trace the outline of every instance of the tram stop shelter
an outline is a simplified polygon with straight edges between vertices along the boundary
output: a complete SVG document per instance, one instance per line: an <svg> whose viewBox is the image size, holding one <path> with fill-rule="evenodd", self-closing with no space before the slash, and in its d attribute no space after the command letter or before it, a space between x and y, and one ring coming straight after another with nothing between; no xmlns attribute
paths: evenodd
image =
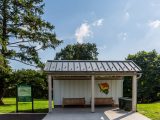
<svg viewBox="0 0 160 120"><path fill-rule="evenodd" d="M52 100L54 100L54 105L62 105L63 101L63 98L85 98L85 104L90 105L91 107L91 112L95 112L95 98L100 97L98 98L103 98L112 97L114 101L114 103L118 105L118 99L119 97L123 97L123 80L125 76L131 76L132 78L132 111L136 111L137 97L137 81L141 76L141 68L132 61L128 60L120 61L110 61L88 60L48 60L45 65L44 71L47 73L48 79L48 92L49 108L49 112L53 111L52 110ZM98 85L102 83L107 83L109 87L108 88L108 94L105 94L100 91Z"/></svg>

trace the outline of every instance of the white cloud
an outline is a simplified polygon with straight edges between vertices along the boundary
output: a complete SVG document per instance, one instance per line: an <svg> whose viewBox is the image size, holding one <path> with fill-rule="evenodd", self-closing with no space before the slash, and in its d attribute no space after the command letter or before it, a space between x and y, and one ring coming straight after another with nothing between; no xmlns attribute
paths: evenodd
<svg viewBox="0 0 160 120"><path fill-rule="evenodd" d="M104 19L99 19L93 22L94 23L89 23L85 21L85 22L81 24L81 26L76 29L75 33L76 41L79 43L83 43L86 38L94 36L93 35L92 29L95 27L98 27L103 25L103 23Z"/></svg>
<svg viewBox="0 0 160 120"><path fill-rule="evenodd" d="M102 26L104 21L104 19L100 19L94 22L93 23L92 25L95 26Z"/></svg>
<svg viewBox="0 0 160 120"><path fill-rule="evenodd" d="M130 13L129 12L125 12L124 19L124 20L128 21L130 18Z"/></svg>
<svg viewBox="0 0 160 120"><path fill-rule="evenodd" d="M85 38L90 37L92 33L92 31L90 29L90 25L87 23L82 23L80 27L78 28L77 29L75 33L76 39L78 43L83 43Z"/></svg>
<svg viewBox="0 0 160 120"><path fill-rule="evenodd" d="M152 28L156 28L154 29L159 28L160 28L160 20L157 20L149 22L149 26Z"/></svg>
<svg viewBox="0 0 160 120"><path fill-rule="evenodd" d="M129 35L125 32L122 32L118 34L118 38L124 41L127 40L128 36Z"/></svg>

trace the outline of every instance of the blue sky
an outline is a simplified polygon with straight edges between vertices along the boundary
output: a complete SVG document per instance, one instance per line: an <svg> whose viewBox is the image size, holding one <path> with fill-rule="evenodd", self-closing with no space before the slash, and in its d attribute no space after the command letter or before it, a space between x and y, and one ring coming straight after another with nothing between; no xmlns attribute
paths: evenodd
<svg viewBox="0 0 160 120"><path fill-rule="evenodd" d="M43 62L46 62L46 60L53 60L56 52L60 51L60 49L64 47L68 44L73 44L78 42L81 43L91 42L92 43L96 43L98 48L99 56L98 55L99 60L124 60L128 54L134 54L141 50L150 51L156 49L160 54L160 0L44 0L45 5L43 18L48 21L55 25L55 31L58 38L64 40L64 43L58 47L54 50L49 49L45 51L40 51L40 55ZM11 62L11 66L15 69L30 68L34 67L27 66L16 62Z"/></svg>

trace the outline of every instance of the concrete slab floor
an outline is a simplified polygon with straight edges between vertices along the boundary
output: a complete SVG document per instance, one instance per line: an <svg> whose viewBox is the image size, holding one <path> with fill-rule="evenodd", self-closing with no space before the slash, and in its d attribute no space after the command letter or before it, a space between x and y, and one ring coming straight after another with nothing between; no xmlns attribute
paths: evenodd
<svg viewBox="0 0 160 120"><path fill-rule="evenodd" d="M116 109L112 109L108 110L105 111L105 115L110 119L108 120L152 120L143 115L137 112L129 112L122 110L121 110L117 108Z"/></svg>
<svg viewBox="0 0 160 120"><path fill-rule="evenodd" d="M53 109L53 111L47 114L43 119L44 120L150 120L150 119L143 115L137 112L126 112L128 111L121 110L118 108L108 107L102 108L96 108L95 111L96 109L95 113L91 113L91 109L89 108L57 108Z"/></svg>
<svg viewBox="0 0 160 120"><path fill-rule="evenodd" d="M44 120L109 120L104 113L105 111L109 109L108 107L106 108L96 108L96 112L95 113L91 113L91 109L89 108L57 108L53 109L53 111L47 114L43 119Z"/></svg>

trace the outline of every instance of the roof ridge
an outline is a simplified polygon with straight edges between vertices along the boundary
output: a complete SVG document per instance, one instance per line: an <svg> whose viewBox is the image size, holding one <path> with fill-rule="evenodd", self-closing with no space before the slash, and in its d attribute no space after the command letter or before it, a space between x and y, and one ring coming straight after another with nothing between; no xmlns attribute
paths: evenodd
<svg viewBox="0 0 160 120"><path fill-rule="evenodd" d="M70 62L77 62L75 61L82 62L80 61L84 62L88 62L86 61L91 62L89 61L94 62L126 62L124 61L128 62L129 61L134 62L131 60L47 60L47 62L55 62L53 61L58 62L65 62L63 61Z"/></svg>

